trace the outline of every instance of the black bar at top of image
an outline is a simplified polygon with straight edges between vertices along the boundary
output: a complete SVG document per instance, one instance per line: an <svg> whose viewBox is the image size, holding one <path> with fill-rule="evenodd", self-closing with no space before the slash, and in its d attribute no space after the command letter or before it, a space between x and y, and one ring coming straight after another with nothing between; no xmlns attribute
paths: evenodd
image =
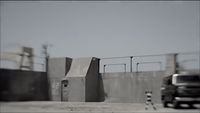
<svg viewBox="0 0 200 113"><path fill-rule="evenodd" d="M200 1L198 0L0 0L1 1L84 1L82 2L87 1L93 2L92 1L94 2L97 1L111 1L109 2L115 1L119 1L117 2L124 1Z"/></svg>

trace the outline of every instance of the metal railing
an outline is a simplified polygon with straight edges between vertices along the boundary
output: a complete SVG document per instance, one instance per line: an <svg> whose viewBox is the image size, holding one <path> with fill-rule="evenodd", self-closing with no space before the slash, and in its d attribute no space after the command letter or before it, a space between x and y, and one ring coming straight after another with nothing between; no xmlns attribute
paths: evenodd
<svg viewBox="0 0 200 113"><path fill-rule="evenodd" d="M99 59L102 61L102 60L115 59L130 59L130 72L132 72L132 66L133 60L133 56L124 56L122 57L111 57L103 58ZM125 68L127 64L125 63L117 63L115 64L104 64L104 66L107 65L118 65L125 64ZM105 73L105 70L104 71Z"/></svg>
<svg viewBox="0 0 200 113"><path fill-rule="evenodd" d="M40 71L45 71L45 63L37 62L35 62L36 59L44 60L45 58L45 57L33 54L32 55L20 53L8 52L1 52L1 54L6 53L6 54L15 55L17 57L18 56L23 57L21 56L28 57L32 57L34 59L34 62L30 62L33 66L33 70L35 70L35 67L41 66ZM12 62L18 65L23 61L16 62L18 61L16 61L4 59L0 59L0 61L7 61ZM19 68L26 68L24 69L28 68L27 69L30 67L26 66L21 66L21 64ZM2 68L4 68L3 66ZM35 66L36 65L38 66Z"/></svg>
<svg viewBox="0 0 200 113"><path fill-rule="evenodd" d="M105 74L106 70L106 67L109 66L113 66L120 65L124 66L124 72L126 72L126 64L124 63L118 63L114 64L105 64L103 69Z"/></svg>
<svg viewBox="0 0 200 113"><path fill-rule="evenodd" d="M138 71L139 69L138 68L139 64L158 64L159 65L159 69L161 72L162 68L162 62L158 61L159 62L140 62L136 63L136 72L140 72Z"/></svg>
<svg viewBox="0 0 200 113"><path fill-rule="evenodd" d="M169 53L165 54L158 54L144 55L130 56L114 57L108 57L100 58L100 62L101 64L100 66L104 73L107 72L105 69L107 65L123 65L125 64L126 69L129 68L131 69L127 70L126 71L126 72L131 71L129 72L133 72L133 64L135 64L135 71L138 72L139 68L138 70L139 65L143 65L148 64L153 65L158 64L159 66L159 71L164 70L165 62L166 64L166 60L165 56ZM177 60L178 58L177 63L178 63L182 65L187 63L189 62L193 62L194 64L195 60L198 66L196 67L200 67L200 56L200 52L180 52L178 53L177 54ZM190 56L188 55L193 55L193 57L195 56L195 58L193 58L192 59L189 57L185 59L181 60L179 58L181 56ZM107 61L108 61L108 60L112 62L106 63L103 62ZM115 62L113 61L123 61L121 62ZM154 66L150 66L148 67L152 67ZM151 60L152 59L154 60ZM113 67L114 69L114 66Z"/></svg>

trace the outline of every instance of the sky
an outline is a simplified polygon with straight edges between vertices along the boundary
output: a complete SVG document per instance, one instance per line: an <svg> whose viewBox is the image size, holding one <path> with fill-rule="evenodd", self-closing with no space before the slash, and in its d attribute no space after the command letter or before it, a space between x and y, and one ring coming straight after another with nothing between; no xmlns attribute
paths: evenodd
<svg viewBox="0 0 200 113"><path fill-rule="evenodd" d="M40 55L41 45L47 43L52 45L49 49L49 53L51 57L70 57L74 58L79 57L90 57L92 56L100 58L105 57L138 55L161 54L179 52L183 52L200 51L200 1L128 1L124 2L120 1L97 1L93 2L79 1L58 1L60 2L52 1L1 1L0 8L1 12L0 17L1 35L1 49L17 46L27 46L35 48L35 54Z"/></svg>

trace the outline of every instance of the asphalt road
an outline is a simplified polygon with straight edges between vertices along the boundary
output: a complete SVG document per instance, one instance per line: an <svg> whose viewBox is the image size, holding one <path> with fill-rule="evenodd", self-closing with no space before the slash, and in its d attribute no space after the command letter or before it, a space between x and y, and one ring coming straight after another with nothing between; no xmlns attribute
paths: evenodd
<svg viewBox="0 0 200 113"><path fill-rule="evenodd" d="M43 112L50 113L200 113L200 105L194 105L197 107L192 109L187 107L186 105L181 108L183 109L173 109L172 106L168 108L163 108L161 104L157 104L155 105L157 109L158 110L153 110L153 109L150 105L148 110L145 110L145 104L129 103L110 103L98 102L100 103L94 102L89 103L79 102L57 102L51 101L45 102L34 101L30 102L1 102L0 105L0 112L3 113L39 113Z"/></svg>

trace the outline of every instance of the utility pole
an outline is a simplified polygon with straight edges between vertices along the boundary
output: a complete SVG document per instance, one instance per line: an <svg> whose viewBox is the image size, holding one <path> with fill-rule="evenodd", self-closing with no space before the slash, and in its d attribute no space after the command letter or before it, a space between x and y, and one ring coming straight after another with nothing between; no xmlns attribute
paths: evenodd
<svg viewBox="0 0 200 113"><path fill-rule="evenodd" d="M45 59L45 70L48 74L48 61L50 56L49 55L48 51L48 47L53 46L48 44L43 44L42 46L43 52Z"/></svg>
<svg viewBox="0 0 200 113"><path fill-rule="evenodd" d="M49 65L49 57L50 57L48 53L48 47L53 45L46 44L42 44L42 53L44 54L45 60L45 69L47 77L49 77L48 69ZM48 99L52 98L51 97L51 91L52 90L48 89ZM48 78L48 84L50 87L50 82Z"/></svg>

